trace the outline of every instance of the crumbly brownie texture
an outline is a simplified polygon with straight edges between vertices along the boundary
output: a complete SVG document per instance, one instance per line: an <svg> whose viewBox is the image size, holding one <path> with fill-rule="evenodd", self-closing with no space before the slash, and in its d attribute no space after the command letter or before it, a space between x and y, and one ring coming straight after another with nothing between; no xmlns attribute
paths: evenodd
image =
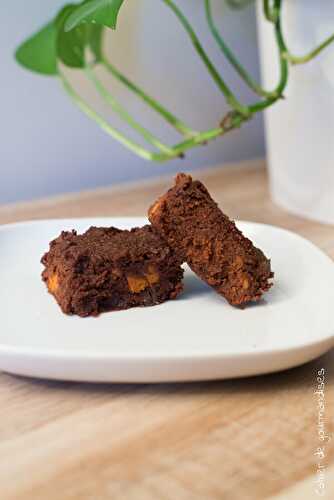
<svg viewBox="0 0 334 500"><path fill-rule="evenodd" d="M183 271L175 254L150 225L129 231L112 228L102 228L92 227L80 236L75 231L63 233L50 243L50 250L43 256L41 261L45 268L41 275L50 293L54 295L64 313L82 316L95 316L102 312L125 309L136 306L151 306L175 298L182 290Z"/></svg>
<svg viewBox="0 0 334 500"><path fill-rule="evenodd" d="M201 182L192 180L189 175L178 174L174 186L149 209L149 219L152 224L168 242L173 249L178 252L180 259L186 261L193 271L233 305L240 305L259 300L264 292L270 288L272 275L270 261L266 258L262 251L255 247L250 240L246 238L230 219L221 211Z"/></svg>

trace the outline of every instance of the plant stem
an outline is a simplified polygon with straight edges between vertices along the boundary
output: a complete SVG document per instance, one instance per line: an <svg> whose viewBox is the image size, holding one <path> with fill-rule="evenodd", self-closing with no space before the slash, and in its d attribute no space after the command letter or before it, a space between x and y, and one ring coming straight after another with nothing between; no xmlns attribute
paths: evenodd
<svg viewBox="0 0 334 500"><path fill-rule="evenodd" d="M272 8L270 4L270 0L263 0L263 8L264 14L266 18L269 22L275 23L277 21L277 17L279 14L279 12L275 6Z"/></svg>
<svg viewBox="0 0 334 500"><path fill-rule="evenodd" d="M225 0L225 4L226 2L230 8L237 9L241 9L254 1L252 0Z"/></svg>
<svg viewBox="0 0 334 500"><path fill-rule="evenodd" d="M117 79L122 82L125 86L150 106L153 109L158 113L171 125L183 135L187 137L191 137L197 133L197 132L189 127L171 113L166 109L158 102L153 98L147 94L140 88L130 80L109 62L105 55L103 55L102 60L102 64L105 68L108 71Z"/></svg>
<svg viewBox="0 0 334 500"><path fill-rule="evenodd" d="M197 136L193 138L180 143L174 146L174 150L177 154L178 157L188 150L196 146L202 146L203 144L216 138L224 133L224 130L220 127L213 129L203 132L199 133Z"/></svg>
<svg viewBox="0 0 334 500"><path fill-rule="evenodd" d="M270 106L279 99L282 98L282 94L287 84L288 78L288 63L285 56L287 49L284 40L281 27L281 0L274 0L274 6L275 10L278 14L276 17L274 24L275 36L278 48L280 68L280 78L276 88L274 92L274 97L269 98L266 100L257 102L249 107L252 113L258 112Z"/></svg>
<svg viewBox="0 0 334 500"><path fill-rule="evenodd" d="M334 34L330 36L323 42L317 47L307 54L303 56L295 56L290 53L291 52L286 51L284 54L285 59L289 62L294 65L301 64L308 62L318 55L334 41Z"/></svg>
<svg viewBox="0 0 334 500"><path fill-rule="evenodd" d="M63 73L59 69L59 77L67 93L76 104L88 117L92 119L108 134L142 158L160 163L174 158L181 157L188 150L201 145L216 138L241 125L248 118L240 114L236 113L232 126L224 128L223 126L203 132L199 133L195 136L175 145L166 152L157 153L147 150L137 143L126 137L119 131L113 127L100 115L87 104L75 90Z"/></svg>
<svg viewBox="0 0 334 500"><path fill-rule="evenodd" d="M105 132L142 158L148 160L158 162L162 162L182 156L183 152L196 146L200 146L205 142L214 139L224 132L222 128L213 129L205 132L199 133L194 137L182 142L171 148L169 153L163 152L162 153L152 152L142 147L142 146L123 135L120 131L109 125L107 121L87 104L85 100L78 94L62 72L59 70L59 77L65 90L78 107L90 118L94 120Z"/></svg>
<svg viewBox="0 0 334 500"><path fill-rule="evenodd" d="M75 90L63 73L59 69L59 76L64 87L64 88L68 94L77 105L88 117L92 119L108 134L142 158L149 160L154 160L156 154L147 150L137 143L129 139L116 129L108 124L99 114L95 112ZM166 159L169 157L165 154Z"/></svg>
<svg viewBox="0 0 334 500"><path fill-rule="evenodd" d="M270 7L269 0L263 0L263 10L264 16L265 16L267 20L271 22L271 12Z"/></svg>
<svg viewBox="0 0 334 500"><path fill-rule="evenodd" d="M286 86L287 85L289 68L288 69L288 64L284 56L287 50L285 42L283 36L282 32L281 19L281 4L282 0L274 0L274 6L278 14L276 18L275 25L275 34L278 47L279 56L280 64L280 80L276 89L276 93L279 99L282 95L282 93Z"/></svg>
<svg viewBox="0 0 334 500"><path fill-rule="evenodd" d="M215 82L224 95L228 104L243 115L248 116L249 112L248 108L242 104L241 104L221 77L203 48L195 32L187 19L172 0L162 0L174 13L177 17L186 31L193 45L209 72Z"/></svg>
<svg viewBox="0 0 334 500"><path fill-rule="evenodd" d="M200 146L207 142L212 140L220 136L225 135L229 131L240 126L243 122L249 119L243 115L238 114L236 119L234 121L232 126L224 128L223 126L203 132L199 134L195 137L187 141L185 141L174 146L174 149L179 155L192 148L196 146Z"/></svg>
<svg viewBox="0 0 334 500"><path fill-rule="evenodd" d="M106 102L110 104L111 108L132 128L138 132L147 142L168 155L172 155L173 153L170 148L157 139L153 134L137 122L133 118L121 104L113 97L96 76L92 70L90 65L86 65L85 72L87 76L93 83L95 87L101 96Z"/></svg>
<svg viewBox="0 0 334 500"><path fill-rule="evenodd" d="M236 58L232 51L227 45L221 36L217 28L213 19L211 5L211 0L204 0L205 4L205 9L207 21L211 32L217 43L228 60L248 86L257 94L263 97L273 97L273 93L265 90L254 80L239 62Z"/></svg>

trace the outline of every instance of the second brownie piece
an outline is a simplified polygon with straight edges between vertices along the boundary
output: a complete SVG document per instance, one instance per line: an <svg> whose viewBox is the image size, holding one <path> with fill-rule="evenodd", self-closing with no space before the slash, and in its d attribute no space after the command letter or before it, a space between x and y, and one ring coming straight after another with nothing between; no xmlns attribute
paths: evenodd
<svg viewBox="0 0 334 500"><path fill-rule="evenodd" d="M152 224L168 242L171 247L179 254L180 259L186 261L194 272L228 300L233 305L241 305L251 301L259 300L264 292L270 288L273 275L269 259L245 237L232 221L221 211L202 183L198 181L193 181L189 175L179 174L176 179L175 185L152 206L149 211L149 219Z"/></svg>
<svg viewBox="0 0 334 500"><path fill-rule="evenodd" d="M102 312L129 308L136 306L151 306L176 297L182 290L183 271L174 252L152 227L148 225L142 228L135 228L130 231L113 228L101 228L93 227L80 236L75 232L62 232L60 236L51 242L49 251L41 258L45 268L42 275L50 293L54 295L64 313L82 316L95 316Z"/></svg>

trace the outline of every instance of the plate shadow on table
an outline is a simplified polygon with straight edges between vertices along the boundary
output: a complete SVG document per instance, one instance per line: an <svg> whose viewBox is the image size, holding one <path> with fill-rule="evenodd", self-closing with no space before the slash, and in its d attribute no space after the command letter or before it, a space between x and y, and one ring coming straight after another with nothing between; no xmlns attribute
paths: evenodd
<svg viewBox="0 0 334 500"><path fill-rule="evenodd" d="M30 391L36 389L37 393L50 394L50 391L79 395L104 395L117 396L138 397L139 394L160 397L177 398L181 396L186 398L200 396L204 394L222 396L230 394L241 395L248 393L261 394L269 393L274 399L281 391L285 391L287 383L290 390L303 388L313 394L317 384L317 373L319 369L325 368L326 385L330 388L334 385L334 349L333 349L317 359L300 366L276 373L236 379L195 382L164 383L150 384L91 383L71 382L36 379L15 375L1 373L1 378L6 377L11 384L28 384Z"/></svg>

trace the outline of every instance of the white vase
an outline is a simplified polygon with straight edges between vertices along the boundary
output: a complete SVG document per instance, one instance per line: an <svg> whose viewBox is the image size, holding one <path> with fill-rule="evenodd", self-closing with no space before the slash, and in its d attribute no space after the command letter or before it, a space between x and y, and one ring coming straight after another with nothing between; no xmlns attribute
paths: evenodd
<svg viewBox="0 0 334 500"><path fill-rule="evenodd" d="M274 201L291 212L317 221L334 224L334 45L328 48L315 59L304 65L291 67L288 87L284 93L286 99L281 101L265 112L267 152L270 178L271 193ZM284 5L282 16L283 29L290 51L297 55L303 55L316 46L334 31L334 2L330 0L321 0L321 6L313 0L288 0ZM262 2L258 2L258 21L263 83L266 88L273 88L278 77L277 52L273 35L272 25L264 20L261 6Z"/></svg>

